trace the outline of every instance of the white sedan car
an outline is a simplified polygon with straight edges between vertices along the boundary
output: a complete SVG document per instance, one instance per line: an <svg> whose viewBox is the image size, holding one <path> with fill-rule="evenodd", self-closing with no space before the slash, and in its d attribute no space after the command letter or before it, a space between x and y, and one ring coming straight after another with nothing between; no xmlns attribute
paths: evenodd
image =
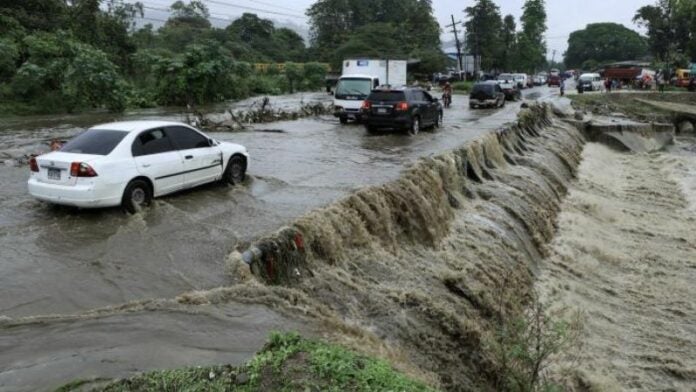
<svg viewBox="0 0 696 392"><path fill-rule="evenodd" d="M151 203L152 198L219 180L233 184L243 181L247 169L248 155L246 148L236 144L216 141L194 128L182 123L157 121L135 121L131 122L119 122L95 126L66 143L60 150L35 157L30 160L31 175L28 184L29 193L38 199L52 203L86 208L120 206L131 213Z"/></svg>

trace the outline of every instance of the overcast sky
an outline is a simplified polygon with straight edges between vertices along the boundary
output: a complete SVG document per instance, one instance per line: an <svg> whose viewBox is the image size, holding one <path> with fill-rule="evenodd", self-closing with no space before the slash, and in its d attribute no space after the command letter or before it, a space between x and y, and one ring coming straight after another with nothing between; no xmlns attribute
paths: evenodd
<svg viewBox="0 0 696 392"><path fill-rule="evenodd" d="M583 28L589 23L610 22L620 23L631 29L641 30L631 21L637 9L644 5L654 4L657 0L546 0L547 6L548 24L547 39L549 52L547 57L552 58L552 51L556 49L556 60L560 59L567 48L567 40L570 33ZM218 18L232 19L244 12L254 12L260 16L306 26L305 10L316 0L204 0L209 7L213 17ZM444 33L444 26L452 22L450 15L454 14L456 20L464 19L463 9L475 3L475 0L433 0L436 15L443 29L443 40L452 40L452 35ZM496 0L502 15L512 14L516 17L518 28L524 0ZM155 7L171 4L174 0L141 0L147 5ZM267 10L275 13L263 13L258 10Z"/></svg>

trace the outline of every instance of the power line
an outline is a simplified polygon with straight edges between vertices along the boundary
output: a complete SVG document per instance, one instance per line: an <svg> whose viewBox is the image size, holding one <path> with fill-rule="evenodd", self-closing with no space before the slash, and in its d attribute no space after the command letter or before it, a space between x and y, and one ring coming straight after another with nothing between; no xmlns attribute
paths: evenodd
<svg viewBox="0 0 696 392"><path fill-rule="evenodd" d="M232 22L232 20L229 15L215 14L209 14L211 15L207 18L210 19L228 22ZM147 6L143 5L144 10L145 9L159 11L170 13L171 12L169 9ZM212 15L218 15L217 17ZM235 16L235 20L237 17L239 16Z"/></svg>
<svg viewBox="0 0 696 392"><path fill-rule="evenodd" d="M246 0L253 3L257 3L263 5L278 9L288 11L295 13L299 11L298 10L269 3L263 1L255 0Z"/></svg>
<svg viewBox="0 0 696 392"><path fill-rule="evenodd" d="M249 7L236 4L226 3L221 1L211 0L203 0L208 3L231 7L236 8L253 11L276 15L284 16L293 18L306 19L306 16L281 12L274 11L256 8L254 7Z"/></svg>
<svg viewBox="0 0 696 392"><path fill-rule="evenodd" d="M250 7L213 0L203 0L203 1L223 6L264 13L269 14L301 19L306 19L306 17L300 15L281 12L252 7ZM230 21L239 18L240 15L232 15L215 13L210 15L216 15L223 16L223 18L210 16L210 19L214 19L224 21ZM160 8L149 6L146 2L141 0L144 9L157 10L155 11L171 12L170 8ZM160 6L165 6L161 4L154 4ZM122 5L125 0L121 0ZM132 2L127 4L133 4Z"/></svg>

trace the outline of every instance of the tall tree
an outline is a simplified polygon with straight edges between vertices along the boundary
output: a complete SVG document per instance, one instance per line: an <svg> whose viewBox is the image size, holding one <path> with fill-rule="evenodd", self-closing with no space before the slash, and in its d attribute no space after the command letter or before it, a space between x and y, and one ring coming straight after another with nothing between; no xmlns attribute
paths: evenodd
<svg viewBox="0 0 696 392"><path fill-rule="evenodd" d="M411 57L429 57L429 63L440 54L440 28L433 14L432 0L318 0L306 11L310 19L312 52L318 54L320 59L337 64L347 55L391 56L395 52ZM383 39L383 44L370 42L378 38ZM375 34L374 38L368 35Z"/></svg>
<svg viewBox="0 0 696 392"><path fill-rule="evenodd" d="M544 35L547 29L546 23L547 17L545 7L545 0L526 0L523 9L523 14L521 18L522 30L519 39L519 69L529 73L533 72L539 67L546 64L546 55L547 49Z"/></svg>
<svg viewBox="0 0 696 392"><path fill-rule="evenodd" d="M635 60L644 57L648 52L647 41L636 32L622 25L613 23L589 24L585 29L571 33L568 43L569 47L565 55L565 65L572 68L583 67L583 64L590 65L614 61Z"/></svg>
<svg viewBox="0 0 696 392"><path fill-rule="evenodd" d="M517 49L516 47L517 43L516 28L517 28L514 16L512 15L506 15L503 21L503 25L501 35L501 40L503 44L503 49L501 61L504 70L511 71L515 68L514 62L515 63L514 59Z"/></svg>
<svg viewBox="0 0 696 392"><path fill-rule="evenodd" d="M647 29L650 48L658 60L666 62L681 63L696 59L696 3L692 0L658 0L655 5L644 6L639 9L634 17L634 21Z"/></svg>
<svg viewBox="0 0 696 392"><path fill-rule="evenodd" d="M501 69L504 65L501 60L501 41L502 21L499 8L492 0L477 0L476 4L465 9L466 14L468 19L465 23L467 43L468 50L481 58L481 66L485 70Z"/></svg>

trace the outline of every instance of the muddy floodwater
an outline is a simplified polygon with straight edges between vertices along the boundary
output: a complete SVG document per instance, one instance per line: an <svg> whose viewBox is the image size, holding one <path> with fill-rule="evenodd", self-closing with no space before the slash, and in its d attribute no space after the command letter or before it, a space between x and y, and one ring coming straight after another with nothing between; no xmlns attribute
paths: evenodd
<svg viewBox="0 0 696 392"><path fill-rule="evenodd" d="M226 259L232 251L320 206L326 205L357 189L396 179L404 168L423 157L435 155L498 128L515 119L521 104L511 103L499 110L469 110L466 97L456 95L453 107L445 112L444 127L434 131L425 131L414 137L393 133L368 135L361 125L342 126L331 116L251 126L244 132L211 134L216 139L244 144L250 152L249 179L240 187L211 185L156 200L153 206L137 216L124 215L119 209L83 210L53 206L34 200L25 192L29 169L21 162L24 155L44 151L50 138L69 138L93 124L122 119L182 119L177 110L150 110L135 112L116 118L106 114L8 119L0 122L0 288L0 321L0 391L45 390L75 378L122 375L145 369L223 362L240 363L257 350L271 329L288 328L311 330L266 307L250 304L201 307L192 315L169 300L186 291L207 290L231 283L224 272ZM290 108L299 101L326 102L327 96L316 94L275 99L276 106ZM529 99L546 98L555 92L544 87L527 91ZM253 106L253 100L237 104L236 109Z"/></svg>
<svg viewBox="0 0 696 392"><path fill-rule="evenodd" d="M555 309L573 309L584 313L585 325L581 348L575 361L559 364L557 371L570 369L572 375L590 390L652 390L694 391L696 387L696 284L696 146L696 137L680 137L666 151L652 154L630 154L620 153L600 144L590 144L585 148L577 182L572 185L559 219L559 233L550 246L551 255L543 265L539 288Z"/></svg>

